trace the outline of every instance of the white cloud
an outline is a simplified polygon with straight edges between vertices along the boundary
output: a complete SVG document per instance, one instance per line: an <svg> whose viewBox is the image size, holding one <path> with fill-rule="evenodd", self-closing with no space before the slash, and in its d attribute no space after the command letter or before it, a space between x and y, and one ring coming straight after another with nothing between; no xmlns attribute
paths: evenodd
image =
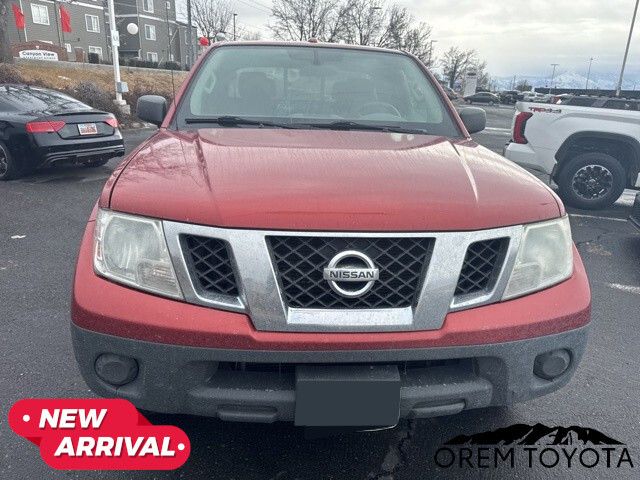
<svg viewBox="0 0 640 480"><path fill-rule="evenodd" d="M481 57L488 61L489 69L494 75L542 75L551 70L550 63L560 63L560 69L577 70L586 70L590 56L596 57L593 66L594 71L616 71L620 66L634 4L632 0L610 0L606 1L586 0L572 2L544 0L486 0L482 2L471 0L410 0L399 3L410 9L417 18L432 25L434 38L438 39L437 48L441 52L453 45L476 49ZM628 65L640 65L640 42L637 35L632 43Z"/></svg>
<svg viewBox="0 0 640 480"><path fill-rule="evenodd" d="M487 60L490 73L497 76L520 75L551 75L551 63L560 63L559 72L572 71L585 74L590 57L594 57L593 72L614 73L619 71L634 5L633 0L581 0L577 1L547 0L398 0L397 4L407 7L417 19L433 26L433 37L438 40L436 51L440 53L452 46L475 49L482 58ZM260 31L265 39L272 37L268 28L271 0L230 0L238 16L238 25L251 31ZM640 71L640 25L637 25L628 60L629 71Z"/></svg>

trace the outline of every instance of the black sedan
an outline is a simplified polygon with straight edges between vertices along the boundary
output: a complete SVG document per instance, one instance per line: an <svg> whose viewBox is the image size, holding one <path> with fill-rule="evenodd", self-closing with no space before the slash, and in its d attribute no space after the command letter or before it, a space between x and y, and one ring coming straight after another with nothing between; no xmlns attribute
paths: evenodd
<svg viewBox="0 0 640 480"><path fill-rule="evenodd" d="M59 92L42 88L19 85L0 84L0 180L14 179L26 174L38 167L62 164L76 164L92 167L103 165L111 158L124 155L124 145L116 119L112 114L96 110L71 97Z"/></svg>
<svg viewBox="0 0 640 480"><path fill-rule="evenodd" d="M488 92L478 92L474 94L464 97L464 101L470 104L473 103L486 103L492 105L496 105L500 104L500 97L492 93Z"/></svg>

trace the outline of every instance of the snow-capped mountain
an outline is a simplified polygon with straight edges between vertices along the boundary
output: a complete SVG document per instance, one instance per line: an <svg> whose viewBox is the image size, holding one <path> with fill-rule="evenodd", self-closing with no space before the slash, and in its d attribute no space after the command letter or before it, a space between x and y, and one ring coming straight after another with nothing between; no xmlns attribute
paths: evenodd
<svg viewBox="0 0 640 480"><path fill-rule="evenodd" d="M564 427L558 426L551 427L539 423L534 425L518 424L492 431L469 435L460 435L446 442L447 445L467 445L471 444L492 445L622 445L622 443L594 429L577 426Z"/></svg>
<svg viewBox="0 0 640 480"><path fill-rule="evenodd" d="M554 88L567 88L584 89L587 81L586 72L582 73L578 73L571 71L561 71L556 74L553 83ZM606 73L594 72L590 72L588 89L614 89L617 83L619 73L613 72ZM551 79L550 75L546 76L515 76L515 84L525 80L534 87L549 87ZM640 71L629 71L625 73L622 88L626 90L640 89ZM497 90L511 89L514 84L514 76L509 77L492 77Z"/></svg>

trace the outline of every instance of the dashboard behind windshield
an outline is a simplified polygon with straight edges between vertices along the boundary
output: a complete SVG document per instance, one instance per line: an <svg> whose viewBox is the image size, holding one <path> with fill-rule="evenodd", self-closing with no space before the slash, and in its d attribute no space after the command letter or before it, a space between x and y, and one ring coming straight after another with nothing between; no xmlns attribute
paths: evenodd
<svg viewBox="0 0 640 480"><path fill-rule="evenodd" d="M180 104L177 117L179 128L188 128L218 117L235 117L296 126L311 126L317 128L339 122L351 122L363 125L388 127L390 131L408 129L436 135L459 137L461 133L444 104L439 92L415 61L409 56L398 53L348 49L295 46L229 46L218 47L204 60Z"/></svg>

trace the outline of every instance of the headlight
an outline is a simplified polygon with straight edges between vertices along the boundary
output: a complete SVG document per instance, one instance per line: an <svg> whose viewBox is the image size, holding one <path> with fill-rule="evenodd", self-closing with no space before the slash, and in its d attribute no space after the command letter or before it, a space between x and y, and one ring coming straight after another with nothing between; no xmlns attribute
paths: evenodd
<svg viewBox="0 0 640 480"><path fill-rule="evenodd" d="M97 273L112 280L154 293L175 298L183 298L177 281L164 236L161 221L103 210L99 210L97 217L94 244L94 268Z"/></svg>
<svg viewBox="0 0 640 480"><path fill-rule="evenodd" d="M573 272L573 253L571 233L568 216L557 219L525 226L515 263L502 299L508 299L543 289L569 278Z"/></svg>

